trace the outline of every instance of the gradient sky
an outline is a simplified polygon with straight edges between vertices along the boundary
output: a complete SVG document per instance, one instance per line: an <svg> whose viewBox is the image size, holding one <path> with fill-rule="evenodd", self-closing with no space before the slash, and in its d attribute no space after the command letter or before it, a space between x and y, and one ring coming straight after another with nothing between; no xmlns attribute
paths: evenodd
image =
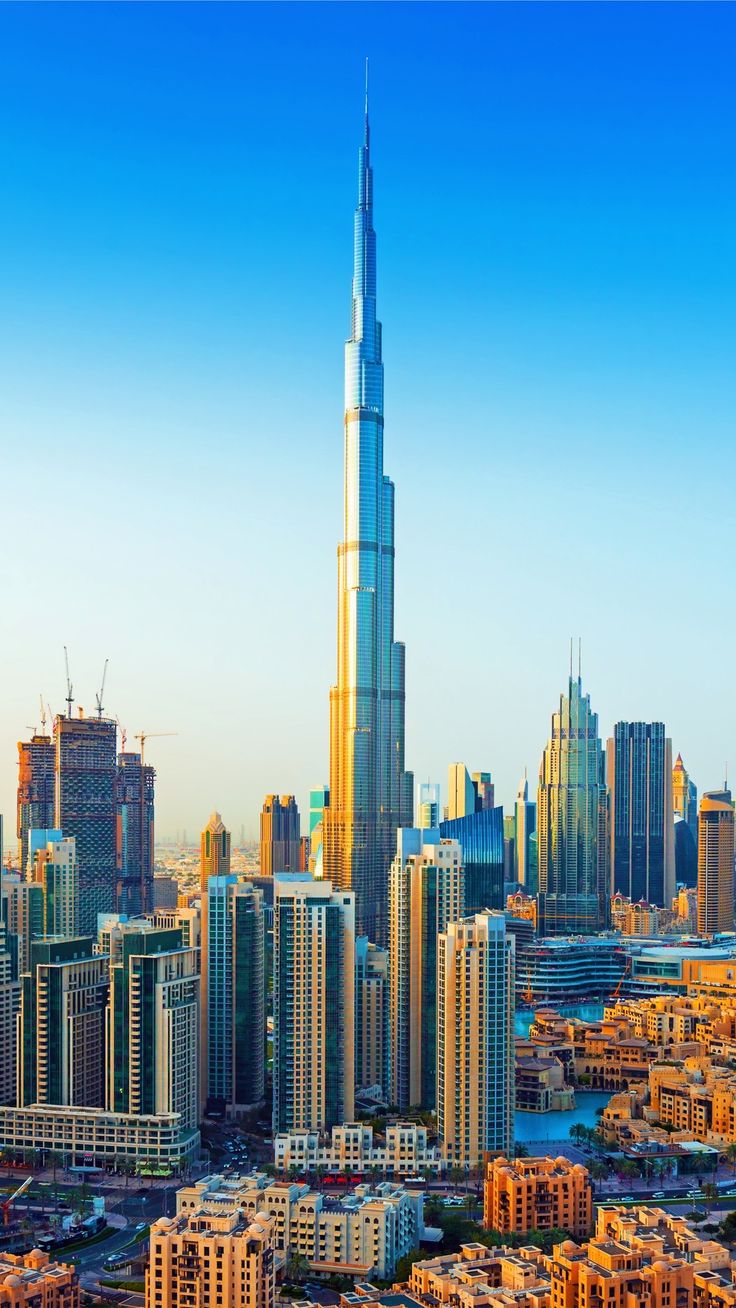
<svg viewBox="0 0 736 1308"><path fill-rule="evenodd" d="M0 182L3 676L0 680L0 804L13 840L17 739L38 721L38 695L63 708L63 643L69 644L76 701L92 710L105 656L110 659L106 705L129 729L180 733L147 748L158 769L158 833L196 833L216 805L235 833L255 834L263 793L295 791L300 803L327 775L328 688L335 671L336 546L341 530L343 344L349 325L352 226L365 54L370 56L375 205L386 380L386 469L397 483L397 636L407 642L407 763L419 777L445 780L449 760L491 770L507 805L526 765L534 778L566 671L569 634L583 635L583 678L606 735L617 718L663 719L701 790L720 785L726 758L736 771L733 602L736 229L735 7L728 5L201 5L0 6Z"/></svg>

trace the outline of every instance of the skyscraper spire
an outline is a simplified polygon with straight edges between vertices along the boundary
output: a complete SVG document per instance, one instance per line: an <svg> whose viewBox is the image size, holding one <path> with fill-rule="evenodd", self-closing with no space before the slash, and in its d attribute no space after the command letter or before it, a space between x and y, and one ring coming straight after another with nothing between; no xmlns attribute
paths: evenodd
<svg viewBox="0 0 736 1308"><path fill-rule="evenodd" d="M358 932L381 944L386 935L388 871L394 853L396 827L411 824L413 777L404 771L404 648L393 636L394 578L394 484L383 473L383 388L382 329L376 315L376 239L373 223L373 186L368 125L368 66L366 61L364 138L358 153L358 195L355 213L351 332L345 348L344 500L343 541L338 548L338 679L330 694L330 805L324 819L324 876L342 888L355 890Z"/></svg>

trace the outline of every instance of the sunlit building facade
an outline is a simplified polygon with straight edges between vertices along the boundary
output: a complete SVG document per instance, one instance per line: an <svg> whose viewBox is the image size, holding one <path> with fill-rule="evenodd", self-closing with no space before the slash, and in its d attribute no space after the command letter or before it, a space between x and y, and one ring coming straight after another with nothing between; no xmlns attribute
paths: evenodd
<svg viewBox="0 0 736 1308"><path fill-rule="evenodd" d="M561 696L559 710L553 714L551 736L543 754L539 778L537 812L539 899L539 934L552 935L595 932L605 925L608 901L607 791L605 781L605 763L596 714L591 711L589 695L583 695L581 679L570 674L567 693Z"/></svg>
<svg viewBox="0 0 736 1308"><path fill-rule="evenodd" d="M617 722L607 745L607 777L610 795L610 857L612 888L633 902L644 901L661 907L671 902L675 887L675 865L671 746L662 722Z"/></svg>
<svg viewBox="0 0 736 1308"><path fill-rule="evenodd" d="M734 929L734 808L729 790L703 794L699 810L697 914L698 934L707 935Z"/></svg>
<svg viewBox="0 0 736 1308"><path fill-rule="evenodd" d="M373 179L366 98L364 139L359 151L358 202L355 214L351 334L345 350L344 533L338 552L337 684L330 691L330 805L324 819L324 876L337 887L355 892L357 931L384 945L387 932L387 883L397 827L411 823L414 778L404 768L405 720L405 650L394 637L394 484L383 472L383 387L382 330L376 316L376 239L373 224Z"/></svg>

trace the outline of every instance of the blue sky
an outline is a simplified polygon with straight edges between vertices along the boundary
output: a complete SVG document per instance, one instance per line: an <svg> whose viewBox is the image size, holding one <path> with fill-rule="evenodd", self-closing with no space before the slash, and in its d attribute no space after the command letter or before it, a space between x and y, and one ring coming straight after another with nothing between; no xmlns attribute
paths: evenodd
<svg viewBox="0 0 736 1308"><path fill-rule="evenodd" d="M12 839L17 739L38 720L37 694L62 707L64 642L69 644L77 701L90 709L105 657L109 657L107 706L129 729L180 733L148 748L158 768L159 832L198 831L215 805L235 831L253 834L265 791L306 791L327 776L327 695L335 664L336 545L341 527L342 347L348 329L352 224L365 54L370 56L381 318L386 372L386 468L397 483L397 635L407 642L407 763L423 778L443 779L451 759L492 770L507 804L526 765L533 778L565 674L569 634L583 635L583 677L606 735L617 718L663 718L700 788L718 785L736 733L733 664L734 309L736 208L733 55L736 13L731 5L366 5L4 5L0 10L0 246L3 271L0 321L4 670L0 685L0 801Z"/></svg>

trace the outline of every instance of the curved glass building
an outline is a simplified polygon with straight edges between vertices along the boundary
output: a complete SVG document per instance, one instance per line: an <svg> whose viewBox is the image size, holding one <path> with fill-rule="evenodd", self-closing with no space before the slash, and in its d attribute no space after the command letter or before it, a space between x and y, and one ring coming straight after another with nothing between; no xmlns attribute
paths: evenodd
<svg viewBox="0 0 736 1308"><path fill-rule="evenodd" d="M338 551L337 683L330 692L330 803L324 819L324 876L340 887L355 891L357 931L380 944L386 940L388 870L394 853L396 827L411 823L413 777L404 771L404 645L394 639L394 485L383 473L383 389L382 328L376 316L376 239L373 223L373 180L366 92L364 139L359 151L358 201L355 213L351 333L345 349L344 498L344 535Z"/></svg>

